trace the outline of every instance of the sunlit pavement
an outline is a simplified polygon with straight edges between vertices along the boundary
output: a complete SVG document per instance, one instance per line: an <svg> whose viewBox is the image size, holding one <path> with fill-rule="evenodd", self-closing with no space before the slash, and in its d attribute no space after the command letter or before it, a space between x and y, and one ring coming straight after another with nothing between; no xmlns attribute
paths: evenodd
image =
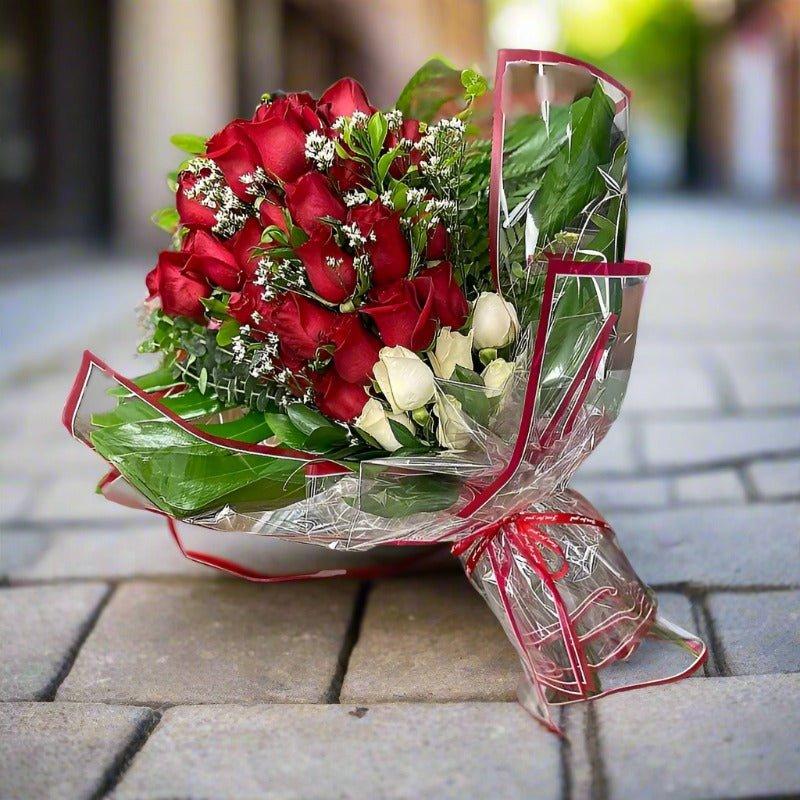
<svg viewBox="0 0 800 800"><path fill-rule="evenodd" d="M59 427L60 408L85 346L125 373L145 372L148 364L132 356L137 335L132 307L141 297L149 259L106 255L73 248L0 252L7 282L0 298L4 344L0 360L3 503L0 700L0 794L14 796L219 797L670 797L792 796L800 792L795 732L800 728L800 529L800 211L796 208L739 208L734 202L634 200L628 256L652 262L634 373L622 417L575 482L612 521L635 568L658 589L666 615L702 636L712 649L705 677L609 698L565 713L568 742L546 734L512 702L517 663L499 627L458 573L379 581L363 586L345 582L263 586L224 580L180 558L159 520L110 505L91 492L102 465Z"/></svg>

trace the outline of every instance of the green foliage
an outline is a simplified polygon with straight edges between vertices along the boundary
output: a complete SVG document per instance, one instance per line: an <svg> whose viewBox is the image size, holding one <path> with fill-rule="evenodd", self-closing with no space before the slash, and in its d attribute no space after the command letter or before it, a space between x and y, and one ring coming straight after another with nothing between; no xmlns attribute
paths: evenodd
<svg viewBox="0 0 800 800"><path fill-rule="evenodd" d="M198 135L190 134L176 134L170 137L170 141L174 146L190 155L195 156L205 155L206 149L206 138Z"/></svg>
<svg viewBox="0 0 800 800"><path fill-rule="evenodd" d="M158 227L170 234L174 234L178 228L179 222L179 216L177 210L172 207L165 207L153 213L150 220Z"/></svg>

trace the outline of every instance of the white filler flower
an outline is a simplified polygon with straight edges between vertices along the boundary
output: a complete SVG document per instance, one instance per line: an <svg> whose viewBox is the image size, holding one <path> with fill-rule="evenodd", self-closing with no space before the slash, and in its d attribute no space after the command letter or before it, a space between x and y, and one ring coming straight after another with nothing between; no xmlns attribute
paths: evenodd
<svg viewBox="0 0 800 800"><path fill-rule="evenodd" d="M496 293L483 292L476 301L473 318L474 347L478 350L503 347L514 341L519 330L519 322L514 306Z"/></svg>
<svg viewBox="0 0 800 800"><path fill-rule="evenodd" d="M380 390L390 403L393 412L410 411L423 407L432 400L435 392L433 371L413 352L399 345L394 347L383 347L379 353L379 361L373 366L373 374Z"/></svg>
<svg viewBox="0 0 800 800"><path fill-rule="evenodd" d="M451 331L450 327L443 327L438 334L434 350L428 354L434 372L437 377L444 379L450 379L457 364L467 369L472 369L472 350L473 332L471 331L466 335Z"/></svg>
<svg viewBox="0 0 800 800"><path fill-rule="evenodd" d="M360 415L355 421L354 426L372 437L378 444L389 452L393 452L401 447L401 443L396 438L389 423L390 419L402 425L413 434L415 428L413 423L405 414L393 413L387 414L382 404L376 398L371 398L366 403Z"/></svg>

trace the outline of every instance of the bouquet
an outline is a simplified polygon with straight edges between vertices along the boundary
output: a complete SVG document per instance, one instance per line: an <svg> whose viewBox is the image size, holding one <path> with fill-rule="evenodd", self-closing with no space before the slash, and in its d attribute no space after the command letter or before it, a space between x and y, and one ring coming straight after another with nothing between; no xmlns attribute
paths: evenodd
<svg viewBox="0 0 800 800"><path fill-rule="evenodd" d="M112 466L99 488L110 499L166 515L174 537L189 558L254 579L324 576L261 576L243 565L183 548L178 522L223 532L243 532L352 552L377 546L448 545L502 624L522 661L521 702L553 729L551 706L691 674L706 659L703 642L658 617L656 599L628 564L609 525L584 497L568 488L569 479L617 418L631 367L647 265L626 260L628 92L617 81L586 64L551 52L500 51L493 90L481 74L432 60L415 73L391 110L376 109L357 81L341 79L316 99L306 93L264 94L251 119L236 119L211 137L182 135L172 138L189 156L168 178L176 203L153 216L172 238L146 280L144 352L160 355L159 369L129 381L88 352L64 411L64 424ZM671 661L653 675L630 677L633 652L660 644Z"/></svg>

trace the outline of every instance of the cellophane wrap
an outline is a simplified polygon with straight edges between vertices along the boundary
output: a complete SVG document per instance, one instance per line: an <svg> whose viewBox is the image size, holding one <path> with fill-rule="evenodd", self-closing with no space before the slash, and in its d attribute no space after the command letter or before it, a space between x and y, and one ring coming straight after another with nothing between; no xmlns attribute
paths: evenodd
<svg viewBox="0 0 800 800"><path fill-rule="evenodd" d="M74 436L103 455L104 416L114 411L121 397L139 396L124 424L131 432L131 449L120 447L121 428L115 429L116 445L101 489L111 500L165 514L179 543L176 520L219 532L275 537L347 552L380 546L449 545L509 636L524 668L519 697L531 713L555 729L551 706L689 675L706 659L703 642L659 617L655 596L633 571L608 524L588 501L568 486L573 474L604 437L620 412L633 360L640 309L649 266L624 260L628 110L628 92L611 79L586 65L552 54L527 51L500 51L493 100L492 175L488 199L490 256L497 289L519 310L521 328L516 345L514 372L501 391L437 378L439 399L473 397L450 408L463 444L460 450L413 457L387 457L345 466L299 452L225 438L229 412L191 419L165 406L156 392L146 392L88 353L66 404L64 422ZM603 167L585 166L606 189L600 200L576 208L569 220L550 219L547 209L535 207L541 181L563 181L567 193L581 164L565 163L519 181L516 167L528 147L537 154L588 134L577 119L563 119L576 100L601 89L613 116L610 139L590 143ZM509 136L516 115L540 115L539 142L518 142ZM563 231L558 254L543 251L549 227ZM165 498L186 497L186 507L176 507ZM241 490L231 490L231 476L241 475ZM224 490L216 487L213 475L225 475ZM227 561L195 558L228 569Z"/></svg>

